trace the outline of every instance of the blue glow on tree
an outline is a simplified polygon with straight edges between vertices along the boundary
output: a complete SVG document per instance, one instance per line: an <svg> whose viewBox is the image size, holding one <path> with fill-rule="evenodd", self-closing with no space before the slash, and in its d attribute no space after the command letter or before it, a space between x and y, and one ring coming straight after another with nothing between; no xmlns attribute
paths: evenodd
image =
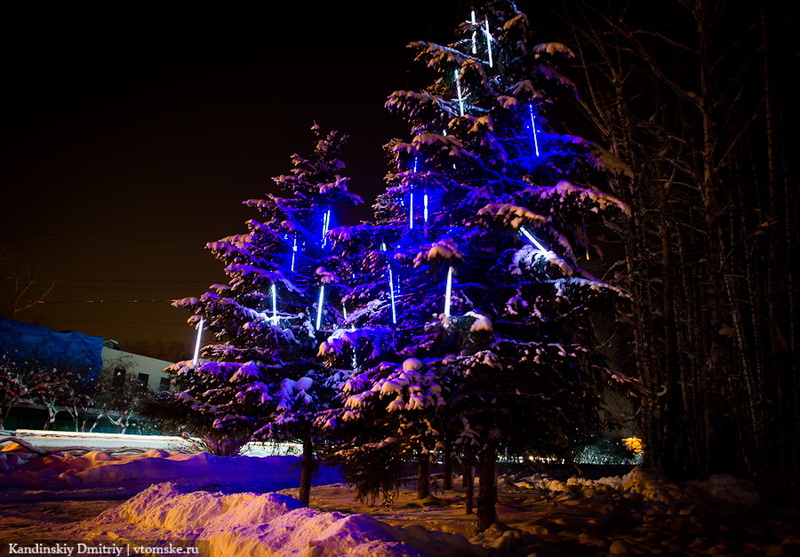
<svg viewBox="0 0 800 557"><path fill-rule="evenodd" d="M215 285L201 297L181 299L173 304L193 312L190 323L202 323L210 340L200 349L200 358L176 365L176 375L184 390L171 401L210 425L210 437L228 445L217 450L228 455L237 452L243 443L253 439L290 439L304 444L301 496L307 503L314 441L319 436L314 423L316 413L329 406L336 380L317 356L323 328L343 321L338 311L346 286L339 277L341 272L349 272L331 252L328 234L336 223L336 210L362 202L360 198L350 193L339 156L346 137L337 132L324 133L314 125L315 145L309 156L293 155L291 173L273 178L283 196L272 194L244 203L258 211L260 218L247 221L247 232L209 243L208 248L224 264L229 284Z"/></svg>
<svg viewBox="0 0 800 557"><path fill-rule="evenodd" d="M339 229L334 236L343 253L360 254L364 262L345 298L349 311L346 326L332 334L320 350L334 367L355 353L359 366L342 387L344 407L324 416L330 428L359 424L348 450L360 457L372 448L375 457L390 462L392 453L425 461L432 452L477 452L483 477L493 477L498 451L569 458L569 445L577 431L599 425L600 394L607 380L628 380L606 369L604 357L596 350L592 317L602 311L613 313L626 299L625 293L583 269L575 247L594 252L585 229L607 230L628 213L625 204L598 189L622 165L593 142L551 130L544 112L561 91L572 93L573 86L558 70L558 62L573 55L563 44L533 42L526 17L511 2L490 1L460 29L461 38L448 46L425 42L412 43L418 59L438 74L432 85L420 91L397 91L390 96L386 107L410 124L410 140L393 140L388 147L394 158L386 190L374 202L375 223ZM482 482L478 502L478 525L481 530L493 522L496 493L492 482ZM413 225L413 192L421 189L431 196L432 209L423 231ZM391 265L400 287L396 307L383 273ZM486 39L482 49L473 39L477 29ZM379 245L391 245L391 263Z"/></svg>

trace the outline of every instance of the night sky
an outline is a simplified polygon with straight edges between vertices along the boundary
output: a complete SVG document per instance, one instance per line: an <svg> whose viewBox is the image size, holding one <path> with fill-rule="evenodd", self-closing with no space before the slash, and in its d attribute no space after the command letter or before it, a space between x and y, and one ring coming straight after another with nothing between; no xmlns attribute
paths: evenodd
<svg viewBox="0 0 800 557"><path fill-rule="evenodd" d="M225 281L221 265L204 247L204 243L246 230L243 222L258 215L241 203L275 189L271 177L289 171L292 152L307 152L311 144L310 126L315 122L325 129L340 129L352 137L344 156L352 190L369 202L380 189L387 169L381 146L394 136L405 136L406 126L382 107L393 90L421 87L428 78L405 45L414 40L449 42L458 23L469 16L469 3L452 1L408 2L373 13L338 3L322 8L294 4L298 10L227 6L145 9L138 3L89 9L63 5L44 12L21 6L5 9L2 26L3 103L0 136L0 180L2 184L1 247L57 286L44 303L15 317L59 330L72 330L121 341L157 340L191 342L194 333L185 323L188 313L171 307L167 300L203 294L211 283ZM348 217L353 221L370 216L367 208Z"/></svg>

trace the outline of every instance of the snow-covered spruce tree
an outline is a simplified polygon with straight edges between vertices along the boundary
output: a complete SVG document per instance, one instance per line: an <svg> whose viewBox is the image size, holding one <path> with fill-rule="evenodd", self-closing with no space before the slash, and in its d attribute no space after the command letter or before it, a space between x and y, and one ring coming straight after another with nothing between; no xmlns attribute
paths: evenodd
<svg viewBox="0 0 800 557"><path fill-rule="evenodd" d="M189 322L213 334L213 342L202 347L200 360L178 363L176 375L184 390L175 396L184 409L219 431L220 443L233 442L236 446L218 448L221 453L233 454L249 439L292 439L303 443L303 467L300 499L307 503L313 462L313 446L316 435L312 416L327 405L332 395L328 373L317 357L321 331L340 321L339 302L341 282L337 277L339 260L330 256L328 232L336 219L336 209L360 203L360 199L348 192L347 179L339 175L344 167L339 156L346 137L336 131L324 134L314 125L315 145L309 157L293 155L291 173L273 179L286 196L269 195L244 203L260 212L261 219L247 221L248 232L208 244L208 248L224 263L229 284L215 285L201 297L179 300L174 304L194 312Z"/></svg>
<svg viewBox="0 0 800 557"><path fill-rule="evenodd" d="M614 319L626 296L618 289L583 270L581 259L603 255L592 239L626 216L627 205L597 189L611 173L626 173L626 167L597 145L578 137L557 134L549 123L550 104L560 93L573 93L571 84L557 71L558 62L573 55L563 44L537 44L530 36L527 18L508 1L489 2L460 27L457 41L447 46L422 42L411 44L420 59L438 76L424 91L397 91L390 96L386 106L411 124L412 139L390 144L395 163L387 190L375 201L376 225L335 230L336 240L367 247L366 268L345 301L350 307L349 319L322 347L331 361L354 356L359 367L343 386L344 408L328 416L329 426L367 421L383 425L383 437L358 447L423 451L448 447L476 448L480 480L477 507L478 530L483 531L496 521L496 460L501 451L516 455L534 454L569 459L571 443L583 433L600 427L603 390L609 381L628 381L610 370L598 350L593 318Z"/></svg>

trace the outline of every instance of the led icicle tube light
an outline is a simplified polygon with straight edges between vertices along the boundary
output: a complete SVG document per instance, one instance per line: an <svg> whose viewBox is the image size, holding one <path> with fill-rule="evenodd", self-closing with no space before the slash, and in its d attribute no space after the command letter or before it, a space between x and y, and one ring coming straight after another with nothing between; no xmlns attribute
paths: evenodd
<svg viewBox="0 0 800 557"><path fill-rule="evenodd" d="M388 275L390 298L392 314L392 323L395 324L397 323L396 305L394 285L393 272L390 264L388 267Z"/></svg>
<svg viewBox="0 0 800 557"><path fill-rule="evenodd" d="M396 306L394 284L393 273L392 268L390 263L387 258L387 263L388 277L390 300L392 312L392 320L393 324L397 324ZM386 252L387 248L386 243L382 241L381 246L382 251Z"/></svg>
<svg viewBox="0 0 800 557"><path fill-rule="evenodd" d="M316 330L320 330L321 325L322 321L323 310L324 292L325 287L321 284L320 289L318 304L316 322Z"/></svg>
<svg viewBox="0 0 800 557"><path fill-rule="evenodd" d="M424 217L424 221L427 225L429 218L429 197L427 193L425 193L423 199L423 204L424 211L423 213Z"/></svg>
<svg viewBox="0 0 800 557"><path fill-rule="evenodd" d="M448 270L446 285L445 299L444 312L445 317L450 317L451 313L451 306L452 284L454 271L454 267L450 266Z"/></svg>
<svg viewBox="0 0 800 557"><path fill-rule="evenodd" d="M459 70L455 70L455 80L457 91L457 95L459 106L460 116L464 116L465 112L464 105L464 101L461 87L459 79L460 74Z"/></svg>
<svg viewBox="0 0 800 557"><path fill-rule="evenodd" d="M540 155L537 132L535 124L535 116L532 103L529 107L530 122L532 134L533 135L535 151L536 156L539 157Z"/></svg>
<svg viewBox="0 0 800 557"><path fill-rule="evenodd" d="M330 225L331 209L327 209L325 214L323 218L322 242L322 247L325 248L327 241L327 234L329 230Z"/></svg>
<svg viewBox="0 0 800 557"><path fill-rule="evenodd" d="M197 368L196 367L198 362L201 343L201 339L204 326L204 319L201 318L199 324L197 332L196 339L194 354L193 359L193 367Z"/></svg>
<svg viewBox="0 0 800 557"><path fill-rule="evenodd" d="M292 252L290 268L293 273L295 270L295 265L296 257L298 249L297 242L297 238L295 235L293 238Z"/></svg>
<svg viewBox="0 0 800 557"><path fill-rule="evenodd" d="M472 51L473 55L477 53L477 48L476 33L473 28L472 35ZM471 22L473 26L477 26L476 15L474 9L471 12Z"/></svg>
<svg viewBox="0 0 800 557"><path fill-rule="evenodd" d="M409 229L413 231L414 225L414 193L410 191L409 198Z"/></svg>
<svg viewBox="0 0 800 557"><path fill-rule="evenodd" d="M277 290L276 285L274 282L271 286L272 311L272 318L273 324L278 324L277 305Z"/></svg>
<svg viewBox="0 0 800 557"><path fill-rule="evenodd" d="M492 40L492 36L490 32L488 16L485 21L485 32L487 43L488 62L490 67L493 67L493 55L491 42Z"/></svg>
<svg viewBox="0 0 800 557"><path fill-rule="evenodd" d="M520 232L524 235L540 250L545 252L550 253L550 250L546 249L525 227L520 227Z"/></svg>

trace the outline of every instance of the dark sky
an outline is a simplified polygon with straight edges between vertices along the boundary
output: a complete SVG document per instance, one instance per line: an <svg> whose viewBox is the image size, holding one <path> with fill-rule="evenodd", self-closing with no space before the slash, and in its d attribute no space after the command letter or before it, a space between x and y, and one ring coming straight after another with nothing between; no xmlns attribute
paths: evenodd
<svg viewBox="0 0 800 557"><path fill-rule="evenodd" d="M380 147L393 136L403 135L406 127L383 108L385 97L394 90L421 86L425 81L406 46L411 40L451 41L456 24L468 17L469 4L455 0L406 2L370 12L362 3L296 4L280 8L188 5L183 9L113 3L104 7L80 8L73 5L4 8L0 42L3 77L0 131L1 247L20 258L28 268L38 268L42 278L54 280L57 288L37 308L19 313L15 318L63 330L73 330L126 342L146 339L191 341L194 332L184 323L188 315L163 301L202 294L210 284L225 280L221 265L204 248L204 243L244 231L244 220L257 216L240 203L274 190L271 177L288 171L290 153L309 149L312 123L342 130L352 136L345 157L353 191L368 199L379 191L386 168Z"/></svg>

